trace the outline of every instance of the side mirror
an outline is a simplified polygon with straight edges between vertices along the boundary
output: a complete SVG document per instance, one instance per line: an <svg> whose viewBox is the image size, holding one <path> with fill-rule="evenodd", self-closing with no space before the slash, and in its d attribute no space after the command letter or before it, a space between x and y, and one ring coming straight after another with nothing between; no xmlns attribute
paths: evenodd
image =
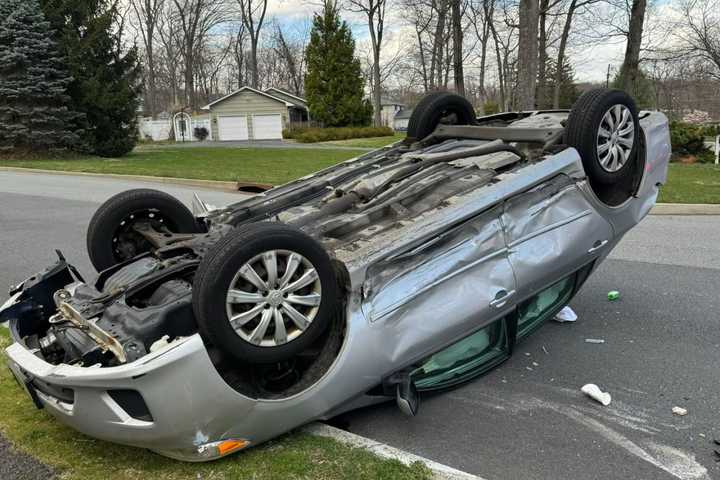
<svg viewBox="0 0 720 480"><path fill-rule="evenodd" d="M402 413L411 417L417 414L419 407L419 395L416 387L409 375L403 377L396 387L396 401L398 406Z"/></svg>

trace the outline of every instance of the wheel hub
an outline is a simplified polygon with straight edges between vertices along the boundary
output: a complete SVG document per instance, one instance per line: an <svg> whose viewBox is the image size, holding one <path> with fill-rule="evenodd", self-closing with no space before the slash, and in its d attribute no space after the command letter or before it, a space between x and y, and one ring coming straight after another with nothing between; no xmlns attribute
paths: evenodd
<svg viewBox="0 0 720 480"><path fill-rule="evenodd" d="M275 308L281 305L283 301L283 292L280 290L273 290L268 293L267 298L267 302L270 306Z"/></svg>
<svg viewBox="0 0 720 480"><path fill-rule="evenodd" d="M605 171L612 173L616 172L625 166L630 157L634 141L635 129L634 120L629 108L622 104L618 104L611 107L602 118L598 129L597 140L597 152L600 165Z"/></svg>
<svg viewBox="0 0 720 480"><path fill-rule="evenodd" d="M236 333L246 341L260 347L273 347L290 342L301 336L314 320L318 313L321 302L321 284L318 273L312 263L302 255L288 250L270 250L257 255L242 265L232 281L227 292L226 309L229 322Z"/></svg>

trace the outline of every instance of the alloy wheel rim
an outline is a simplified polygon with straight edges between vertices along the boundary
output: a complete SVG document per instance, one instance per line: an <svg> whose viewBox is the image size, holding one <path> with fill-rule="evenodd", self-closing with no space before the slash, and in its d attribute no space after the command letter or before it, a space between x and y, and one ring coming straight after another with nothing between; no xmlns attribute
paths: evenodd
<svg viewBox="0 0 720 480"><path fill-rule="evenodd" d="M597 152L600 165L605 171L612 173L616 172L624 167L630 157L634 142L634 134L635 126L633 117L629 108L621 104L617 104L608 109L601 120L597 136Z"/></svg>
<svg viewBox="0 0 720 480"><path fill-rule="evenodd" d="M320 307L322 290L318 272L309 260L299 253L287 250L269 250L255 256L243 264L234 277L226 294L226 308L229 321L233 329L243 340L260 347L276 347L296 340L306 331L315 319Z"/></svg>

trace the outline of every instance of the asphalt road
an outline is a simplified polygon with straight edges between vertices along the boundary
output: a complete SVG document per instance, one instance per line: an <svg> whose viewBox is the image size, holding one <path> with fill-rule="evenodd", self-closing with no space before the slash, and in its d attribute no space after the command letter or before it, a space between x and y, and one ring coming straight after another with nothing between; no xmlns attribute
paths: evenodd
<svg viewBox="0 0 720 480"><path fill-rule="evenodd" d="M574 324L549 323L521 344L512 358L493 372L453 391L423 396L418 417L404 418L392 403L344 415L336 422L349 430L489 479L654 479L720 479L720 463L716 463L712 438L720 438L720 327L720 217L649 217L631 232L570 303L580 318ZM582 396L578 388L587 383L597 383L614 398L610 407L603 407ZM621 300L609 303L606 296L609 290L621 291ZM684 418L671 414L674 405L688 409ZM587 338L605 340L604 344L585 343Z"/></svg>
<svg viewBox="0 0 720 480"><path fill-rule="evenodd" d="M423 397L419 415L412 419L402 416L392 403L347 414L337 420L349 430L489 479L720 479L720 463L714 462L712 437L720 437L720 384L717 372L720 355L720 294L720 217L650 217L629 234L571 304L580 317L576 324L550 323L520 345L514 357L489 374L453 391ZM92 213L105 198L123 189L148 186L166 191L189 203L194 189L92 178L0 172L0 303L6 299L6 288L54 261L56 247L83 271L92 271L84 246L85 228ZM605 408L579 394L580 385L595 382L613 395L613 403ZM240 195L210 191L198 191L208 203L230 203ZM13 463L0 439L0 466ZM609 290L620 290L621 300L611 303L605 297ZM688 408L688 416L673 416L672 406ZM605 344L585 343L586 338L605 339Z"/></svg>

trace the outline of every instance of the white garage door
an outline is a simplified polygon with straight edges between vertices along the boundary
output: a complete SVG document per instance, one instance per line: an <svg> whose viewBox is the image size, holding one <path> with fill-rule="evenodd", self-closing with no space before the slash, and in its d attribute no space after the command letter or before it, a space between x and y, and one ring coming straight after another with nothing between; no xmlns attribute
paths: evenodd
<svg viewBox="0 0 720 480"><path fill-rule="evenodd" d="M282 139L282 124L281 115L277 114L271 115L253 115L253 135L255 140L272 139Z"/></svg>
<svg viewBox="0 0 720 480"><path fill-rule="evenodd" d="M247 116L220 116L218 120L219 140L223 141L242 140L248 140L249 137L248 132Z"/></svg>

